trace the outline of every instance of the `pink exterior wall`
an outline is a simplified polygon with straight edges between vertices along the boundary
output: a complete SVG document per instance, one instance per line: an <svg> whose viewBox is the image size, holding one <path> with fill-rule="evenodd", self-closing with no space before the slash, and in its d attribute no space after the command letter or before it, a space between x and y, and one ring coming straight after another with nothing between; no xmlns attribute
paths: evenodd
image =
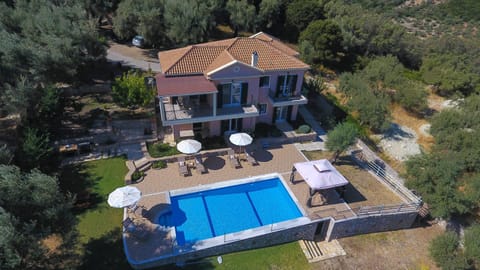
<svg viewBox="0 0 480 270"><path fill-rule="evenodd" d="M215 84L238 83L248 83L248 87L247 104L267 104L267 108L266 113L254 118L243 118L243 130L253 130L256 123L263 122L271 124L274 112L274 108L269 99L269 91L275 91L277 87L278 76L291 75L298 75L297 83L295 90L295 94L300 94L303 81L304 70L291 71L287 72L286 71L270 72L263 73L256 69L243 64L235 64L210 75L210 77ZM204 124L209 127L209 136L214 136L221 135L221 121L212 121ZM174 137L179 138L179 130L192 129L192 124L174 126ZM259 80L261 76L270 76L269 82L269 86L265 87L259 87ZM298 106L293 106L292 108L291 119L296 119L298 111ZM207 100L210 105L213 106L213 95L207 95ZM239 69L235 69L235 67L239 67Z"/></svg>
<svg viewBox="0 0 480 270"><path fill-rule="evenodd" d="M248 131L253 131L255 127L256 121L256 119L252 117L248 117L250 118L244 118L242 124L242 126L243 130Z"/></svg>
<svg viewBox="0 0 480 270"><path fill-rule="evenodd" d="M176 125L172 126L173 131L174 135L174 138L180 138L180 131L185 130L192 130L193 128L193 124L179 124L181 125Z"/></svg>
<svg viewBox="0 0 480 270"><path fill-rule="evenodd" d="M256 76L254 77L262 76L263 72L260 70L254 67L238 62L217 71L218 72L211 73L207 76L212 80L216 80L236 78L245 77L249 77Z"/></svg>
<svg viewBox="0 0 480 270"><path fill-rule="evenodd" d="M298 110L298 105L296 105L292 107L291 118L290 120L295 120L297 116Z"/></svg>
<svg viewBox="0 0 480 270"><path fill-rule="evenodd" d="M220 136L221 134L221 121L210 121L212 122L208 122L209 132L210 130L209 136Z"/></svg>
<svg viewBox="0 0 480 270"><path fill-rule="evenodd" d="M283 71L273 72L267 72L262 76L270 76L270 83L269 87L263 87L259 88L259 103L267 104L267 114L260 115L257 122L263 122L271 124L273 115L274 109L272 105L269 100L269 91L276 91L277 87L278 77L286 75L298 75L297 83L295 90L295 94L300 94L303 81L304 70L299 71L291 71L287 72ZM292 118L290 119L295 119L297 114L298 106L294 106L292 109Z"/></svg>

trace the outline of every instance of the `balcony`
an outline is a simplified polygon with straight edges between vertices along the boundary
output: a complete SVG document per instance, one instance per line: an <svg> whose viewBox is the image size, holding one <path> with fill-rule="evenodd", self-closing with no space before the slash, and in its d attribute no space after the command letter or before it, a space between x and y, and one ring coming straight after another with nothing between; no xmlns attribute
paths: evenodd
<svg viewBox="0 0 480 270"><path fill-rule="evenodd" d="M231 107L217 108L216 109L206 103L202 103L192 106L177 104L164 104L164 113L162 116L163 125L166 126L171 125L195 123L230 119L250 117L255 117L259 115L259 111L255 105L247 104L249 105Z"/></svg>
<svg viewBox="0 0 480 270"><path fill-rule="evenodd" d="M308 100L307 98L300 94L283 95L277 96L276 97L276 93L274 90L270 89L269 94L269 99L273 107L278 107L296 105L300 105L307 104Z"/></svg>

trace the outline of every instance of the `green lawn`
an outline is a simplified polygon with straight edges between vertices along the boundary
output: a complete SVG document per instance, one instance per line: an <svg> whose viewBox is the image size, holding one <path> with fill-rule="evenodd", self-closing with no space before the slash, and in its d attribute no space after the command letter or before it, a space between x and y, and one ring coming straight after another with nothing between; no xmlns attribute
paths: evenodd
<svg viewBox="0 0 480 270"><path fill-rule="evenodd" d="M264 248L228 254L223 256L223 263L219 265L214 257L214 262L212 263L215 267L214 269L222 270L233 269L274 269L283 270L294 269L296 270L311 269L311 268L306 259L297 242L290 243Z"/></svg>
<svg viewBox="0 0 480 270"><path fill-rule="evenodd" d="M170 266L166 266L158 269L166 270L167 269L181 269L192 270L196 269L209 270L231 270L238 269L261 270L265 269L286 270L301 270L312 269L306 259L297 242L293 242L286 244L251 250L238 252L222 255L223 264L219 264L216 257L204 259L188 264L183 268L178 268Z"/></svg>
<svg viewBox="0 0 480 270"><path fill-rule="evenodd" d="M75 209L78 220L78 229L80 237L80 244L86 244L92 239L98 238L115 229L120 229L123 210L109 207L107 203L108 194L116 188L124 185L124 177L127 172L124 156L114 158L88 162L64 167L60 179L62 188L69 191L77 196L77 203Z"/></svg>
<svg viewBox="0 0 480 270"><path fill-rule="evenodd" d="M124 176L127 171L125 164L125 158L111 158L64 167L61 177L61 187L77 195L80 201L77 205L78 229L80 237L81 251L83 255L82 263L79 269L130 269L123 252L123 246L121 238L121 231L122 209L115 209L108 206L106 201L109 193L117 187L124 185ZM297 243L294 242L276 246L227 254L222 256L223 264L218 264L217 257L202 259L199 263L191 264L184 268L179 268L169 265L157 269L216 269L220 270L237 269L300 269L311 269Z"/></svg>
<svg viewBox="0 0 480 270"><path fill-rule="evenodd" d="M94 176L96 181L93 190L101 200L96 207L78 215L79 220L78 227L81 239L81 243L86 243L93 238L98 238L112 230L120 228L123 216L123 209L118 209L108 206L107 202L108 194L118 187L125 185L124 181L124 177L128 170L125 164L125 158L121 157L95 161L86 163L86 169L90 175Z"/></svg>

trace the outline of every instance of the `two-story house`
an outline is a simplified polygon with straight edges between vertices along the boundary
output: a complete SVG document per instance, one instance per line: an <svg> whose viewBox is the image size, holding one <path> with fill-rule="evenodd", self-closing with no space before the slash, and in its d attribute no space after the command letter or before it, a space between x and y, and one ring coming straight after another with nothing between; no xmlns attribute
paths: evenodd
<svg viewBox="0 0 480 270"><path fill-rule="evenodd" d="M307 103L307 99L300 94L304 73L310 67L298 59L298 53L270 35L261 32L249 37L241 37L193 45L177 49L159 52L161 72L156 76L161 122L164 127L171 127L175 139L200 133L204 136L221 135L244 130L253 130L258 122L275 123L296 119L298 106Z"/></svg>

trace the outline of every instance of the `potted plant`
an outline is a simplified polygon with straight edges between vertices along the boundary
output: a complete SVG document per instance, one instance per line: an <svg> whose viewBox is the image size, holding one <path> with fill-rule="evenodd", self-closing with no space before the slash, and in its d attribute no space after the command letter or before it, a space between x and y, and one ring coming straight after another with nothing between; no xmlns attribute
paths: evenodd
<svg viewBox="0 0 480 270"><path fill-rule="evenodd" d="M133 172L131 176L131 181L133 182L137 182L143 180L143 178L145 174L144 172L137 170Z"/></svg>

